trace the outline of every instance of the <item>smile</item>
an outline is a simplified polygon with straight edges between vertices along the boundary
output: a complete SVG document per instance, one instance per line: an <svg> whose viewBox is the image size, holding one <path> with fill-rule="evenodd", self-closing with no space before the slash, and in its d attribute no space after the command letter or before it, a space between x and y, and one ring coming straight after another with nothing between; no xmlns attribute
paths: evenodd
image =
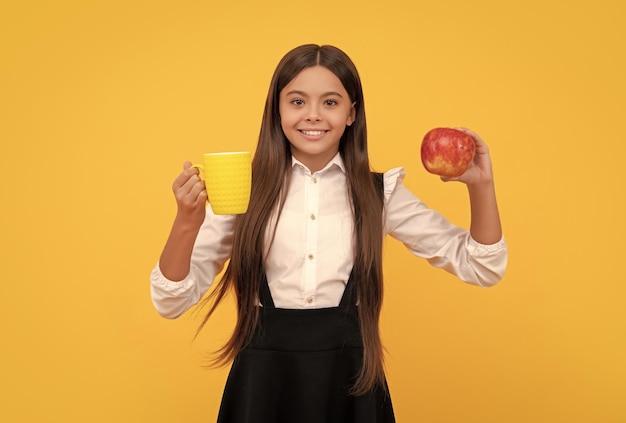
<svg viewBox="0 0 626 423"><path fill-rule="evenodd" d="M307 136L319 136L323 135L328 131L326 130L300 130L298 131Z"/></svg>

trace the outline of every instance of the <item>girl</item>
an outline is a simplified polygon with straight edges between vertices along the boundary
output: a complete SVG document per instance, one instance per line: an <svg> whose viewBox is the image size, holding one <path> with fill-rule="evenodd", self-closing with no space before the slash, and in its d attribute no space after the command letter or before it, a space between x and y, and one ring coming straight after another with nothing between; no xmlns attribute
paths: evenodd
<svg viewBox="0 0 626 423"><path fill-rule="evenodd" d="M364 103L360 79L352 61L340 50L331 46L303 45L284 55L271 80L253 165L252 192L248 212L237 216L218 216L206 205L207 195L197 170L187 162L173 184L178 210L169 238L151 276L151 294L157 310L163 317L176 318L199 301L230 258L226 271L207 299L214 301L200 329L230 289L237 298L237 323L231 338L219 352L215 362L223 364L234 359L222 400L218 422L360 422L395 422L384 373L383 350L378 328L382 299L382 240L386 233L404 243L411 252L473 284L488 287L502 279L508 254L502 236L488 149L478 135L464 128L475 139L476 153L473 165L457 180L467 184L471 207L471 230L460 229L429 208L403 186L403 168L392 169L383 175L371 173L368 155Z"/></svg>

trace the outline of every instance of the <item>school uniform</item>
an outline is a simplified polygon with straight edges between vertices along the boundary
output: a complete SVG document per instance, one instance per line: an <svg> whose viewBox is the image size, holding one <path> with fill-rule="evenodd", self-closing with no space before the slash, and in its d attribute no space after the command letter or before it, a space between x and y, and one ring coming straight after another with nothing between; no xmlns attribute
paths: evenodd
<svg viewBox="0 0 626 423"><path fill-rule="evenodd" d="M289 191L280 219L271 218L266 237L266 280L259 298L261 314L259 326L252 342L234 361L224 394L219 422L394 422L390 396L385 389L378 389L362 399L346 395L361 364L362 345L351 277L353 254L353 220L346 185L345 169L338 153L325 168L313 174L294 158ZM436 211L430 209L402 185L404 170L397 168L384 173L384 232L399 240L414 254L472 284L489 287L500 280L506 267L507 252L504 240L492 245L479 244L471 238L468 231L452 224ZM189 276L179 282L168 281L156 265L151 276L151 293L157 311L165 317L177 317L198 302L208 289L230 255L235 216L215 216L208 206L207 216L194 245Z"/></svg>

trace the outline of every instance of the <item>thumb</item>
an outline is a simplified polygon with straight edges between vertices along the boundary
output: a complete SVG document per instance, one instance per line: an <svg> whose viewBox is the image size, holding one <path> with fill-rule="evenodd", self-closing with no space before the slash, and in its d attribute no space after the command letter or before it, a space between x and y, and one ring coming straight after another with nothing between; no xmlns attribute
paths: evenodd
<svg viewBox="0 0 626 423"><path fill-rule="evenodd" d="M189 169L192 165L193 164L189 161L185 161L183 165L183 170L185 170Z"/></svg>

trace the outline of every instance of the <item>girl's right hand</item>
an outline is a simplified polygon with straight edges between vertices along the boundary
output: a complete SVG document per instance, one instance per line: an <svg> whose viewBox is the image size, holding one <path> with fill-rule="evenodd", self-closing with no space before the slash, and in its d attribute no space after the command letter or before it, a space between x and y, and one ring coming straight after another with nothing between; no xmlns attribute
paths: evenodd
<svg viewBox="0 0 626 423"><path fill-rule="evenodd" d="M178 175L172 186L178 208L176 219L182 223L197 228L201 226L204 220L206 211L207 195L204 181L199 176L199 169L192 167L192 163L187 161L183 165L183 172Z"/></svg>

